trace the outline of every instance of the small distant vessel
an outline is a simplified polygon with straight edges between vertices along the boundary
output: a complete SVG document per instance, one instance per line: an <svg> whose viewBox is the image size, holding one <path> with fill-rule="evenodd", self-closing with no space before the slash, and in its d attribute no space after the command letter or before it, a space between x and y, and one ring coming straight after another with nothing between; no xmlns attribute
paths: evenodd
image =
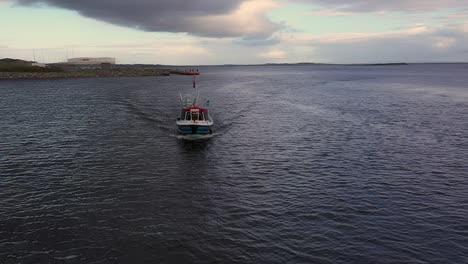
<svg viewBox="0 0 468 264"><path fill-rule="evenodd" d="M195 104L182 107L181 112L181 116L177 119L176 123L178 132L183 135L208 135L213 133L212 128L214 123L210 115L207 107L201 107Z"/></svg>
<svg viewBox="0 0 468 264"><path fill-rule="evenodd" d="M191 69L187 70L171 70L170 72L171 74L184 75L200 75L200 73L198 69Z"/></svg>
<svg viewBox="0 0 468 264"><path fill-rule="evenodd" d="M196 72L188 71L186 72L181 72L178 74L183 75L200 75L200 72Z"/></svg>

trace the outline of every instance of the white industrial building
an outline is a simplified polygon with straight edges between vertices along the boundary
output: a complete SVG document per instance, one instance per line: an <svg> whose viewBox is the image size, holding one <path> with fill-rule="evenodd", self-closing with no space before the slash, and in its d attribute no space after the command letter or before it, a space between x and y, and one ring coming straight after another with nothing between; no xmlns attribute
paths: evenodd
<svg viewBox="0 0 468 264"><path fill-rule="evenodd" d="M90 57L82 57L78 58L74 58L68 59L68 64L88 65L92 65L111 64L115 64L116 62L115 58L105 57L100 57L96 58Z"/></svg>

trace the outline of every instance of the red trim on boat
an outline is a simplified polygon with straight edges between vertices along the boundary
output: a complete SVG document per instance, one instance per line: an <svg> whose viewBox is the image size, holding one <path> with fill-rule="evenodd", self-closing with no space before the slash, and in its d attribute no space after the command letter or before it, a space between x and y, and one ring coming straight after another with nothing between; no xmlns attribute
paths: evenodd
<svg viewBox="0 0 468 264"><path fill-rule="evenodd" d="M189 111L193 109L197 109L201 112L207 112L208 110L207 108L196 106L190 106L182 108L185 110L183 111Z"/></svg>

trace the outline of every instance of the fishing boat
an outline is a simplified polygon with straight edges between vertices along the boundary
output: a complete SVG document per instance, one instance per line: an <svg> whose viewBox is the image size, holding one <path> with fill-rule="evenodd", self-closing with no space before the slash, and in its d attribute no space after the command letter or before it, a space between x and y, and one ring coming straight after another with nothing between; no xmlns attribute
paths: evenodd
<svg viewBox="0 0 468 264"><path fill-rule="evenodd" d="M181 116L177 120L177 130L180 134L185 135L208 135L213 134L212 127L214 123L210 116L208 112L208 108L195 105L190 105L192 106L187 106L182 108L181 112Z"/></svg>
<svg viewBox="0 0 468 264"><path fill-rule="evenodd" d="M180 116L176 122L178 132L183 135L208 135L213 133L212 126L215 124L209 114L208 108L199 106L195 104L186 106L182 107Z"/></svg>
<svg viewBox="0 0 468 264"><path fill-rule="evenodd" d="M197 96L192 98L188 97L184 99L180 93L181 110L180 115L176 122L178 132L183 135L209 135L213 133L212 128L214 123L209 113L208 107L209 105L209 100L206 101L206 106L201 106L196 103L199 101L199 94L197 90ZM196 88L196 80L194 76L193 81L193 88L197 89Z"/></svg>

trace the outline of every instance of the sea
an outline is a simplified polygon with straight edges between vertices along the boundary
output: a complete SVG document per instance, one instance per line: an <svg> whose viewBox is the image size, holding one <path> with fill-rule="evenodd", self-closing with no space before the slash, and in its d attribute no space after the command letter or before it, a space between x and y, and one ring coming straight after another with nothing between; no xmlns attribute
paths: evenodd
<svg viewBox="0 0 468 264"><path fill-rule="evenodd" d="M197 79L197 90L193 89L191 76L120 78L98 78L0 81L0 263L269 263L468 263L468 64L411 64L382 66L292 65L200 67L201 74ZM177 134L175 122L180 112L180 94L192 94L200 92L199 104L208 104L215 124L212 137L199 140L187 140Z"/></svg>

